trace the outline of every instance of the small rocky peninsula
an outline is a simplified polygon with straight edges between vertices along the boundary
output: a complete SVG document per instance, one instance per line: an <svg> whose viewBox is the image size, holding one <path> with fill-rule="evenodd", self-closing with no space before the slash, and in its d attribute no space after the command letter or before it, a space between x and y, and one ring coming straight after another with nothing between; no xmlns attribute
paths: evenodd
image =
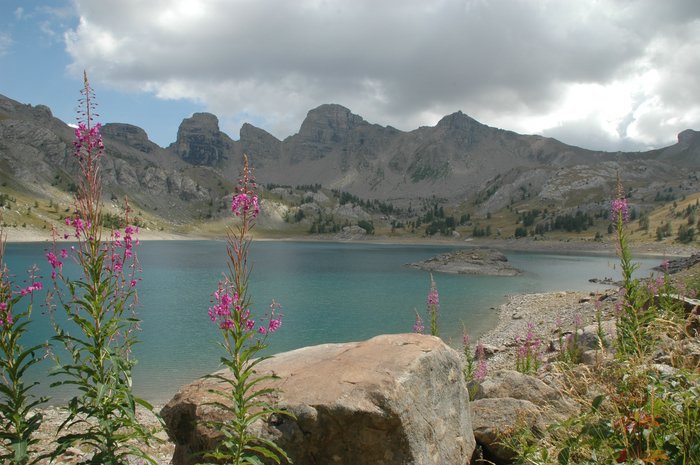
<svg viewBox="0 0 700 465"><path fill-rule="evenodd" d="M413 268L429 271L456 274L480 275L487 276L516 276L521 274L521 271L513 267L508 261L507 257L501 252L495 249L489 248L469 248L452 251L448 253L441 254L426 260L406 265Z"/></svg>

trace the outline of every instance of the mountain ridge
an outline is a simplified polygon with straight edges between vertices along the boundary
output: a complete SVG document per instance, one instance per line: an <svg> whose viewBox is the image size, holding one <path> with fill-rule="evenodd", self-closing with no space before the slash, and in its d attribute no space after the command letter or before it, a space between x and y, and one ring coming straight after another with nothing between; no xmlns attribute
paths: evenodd
<svg viewBox="0 0 700 465"><path fill-rule="evenodd" d="M579 148L541 135L526 135L488 126L459 111L445 116L434 126L423 126L407 132L369 122L339 104L324 104L310 110L296 133L281 140L249 123L243 124L237 141L221 131L217 116L202 111L182 120L175 141L165 148L151 142L143 129L127 123L107 123L103 127L106 149L103 170L106 196L114 200L126 194L143 209L177 223L218 217L225 211L224 205L233 188L244 152L249 156L261 185L314 185L404 207L438 203L483 216L516 206L520 208L579 209L586 211L599 209L614 191L618 172L630 193L630 199L644 209L669 188L679 195L700 191L700 132L690 129L680 132L677 144L644 152L605 152ZM49 107L27 105L0 95L0 180L13 188L46 198L51 188L68 191L78 175L71 162L73 129L53 116Z"/></svg>

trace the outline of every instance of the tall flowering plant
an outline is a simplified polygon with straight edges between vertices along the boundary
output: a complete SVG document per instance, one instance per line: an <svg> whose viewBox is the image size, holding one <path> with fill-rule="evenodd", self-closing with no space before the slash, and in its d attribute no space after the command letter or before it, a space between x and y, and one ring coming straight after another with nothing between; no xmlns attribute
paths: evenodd
<svg viewBox="0 0 700 465"><path fill-rule="evenodd" d="M85 75L80 103L79 124L75 131L74 153L80 169L80 178L73 215L65 220L72 231L76 246L59 250L55 233L53 249L45 255L52 271L54 286L48 297L52 310L58 307L64 311L70 326L54 321L55 339L69 356L55 356L57 366L52 374L58 378L51 386L68 385L76 387L80 394L70 399L68 417L60 426L55 455L60 455L73 445L81 444L92 449L91 457L84 463L119 465L128 463L130 455L139 457L152 463L156 462L141 450L140 445L148 445L153 438L150 432L135 419L135 408L138 403L152 411L151 405L133 395L131 373L135 362L130 354L136 341L135 330L139 321L135 315L137 276L139 268L134 249L138 245L137 228L128 225L128 204L124 231L113 231L107 239L101 223L102 216L100 162L104 150L99 125L94 123L96 115L93 89ZM75 260L82 276L73 279L62 273L65 259Z"/></svg>
<svg viewBox="0 0 700 465"><path fill-rule="evenodd" d="M267 338L281 326L280 305L273 301L268 315L256 320L251 308L252 302L248 287L251 268L248 262L248 254L251 243L251 233L260 210L255 181L246 156L237 191L232 200L231 211L238 218L237 227L229 227L227 239L228 269L213 295L213 303L208 312L209 318L219 328L222 339L220 344L224 351L221 361L228 370L227 375L215 374L208 376L219 381L227 388L211 391L222 400L211 403L229 414L226 420L208 422L207 426L222 433L223 438L216 449L205 454L219 463L234 464L262 464L262 457L280 463L282 459L289 460L285 452L274 443L253 433L250 428L256 421L265 419L274 414L290 415L289 413L276 407L267 400L278 390L271 388L262 388L259 383L273 379L273 377L256 375L256 365L270 357L259 355L268 346Z"/></svg>
<svg viewBox="0 0 700 465"><path fill-rule="evenodd" d="M32 293L42 289L42 283L38 281L34 270L30 270L29 285L23 288L13 286L10 274L4 260L5 240L4 231L0 228L0 462L15 465L25 465L37 463L41 458L37 456L30 460L31 446L37 442L35 435L42 423L42 415L31 409L46 401L46 398L37 398L30 391L37 383L25 385L24 376L27 370L42 360L35 354L41 349L41 345L25 348L21 344L21 339L28 328L32 307ZM25 305L24 300L30 301Z"/></svg>
<svg viewBox="0 0 700 465"><path fill-rule="evenodd" d="M427 306L427 312L430 318L430 325L431 335L435 336L439 336L438 323L438 316L440 304L439 301L439 296L436 284L431 273L431 281L429 294L428 294L426 306Z"/></svg>
<svg viewBox="0 0 700 465"><path fill-rule="evenodd" d="M611 201L610 218L616 233L616 247L620 261L623 283L620 289L621 301L618 314L617 329L617 354L622 358L626 358L631 355L642 356L653 344L646 328L653 321L656 309L653 301L647 299L638 279L633 278L633 274L638 265L632 262L632 256L625 232L625 225L629 220L629 207L622 184L618 175L616 194L615 198Z"/></svg>

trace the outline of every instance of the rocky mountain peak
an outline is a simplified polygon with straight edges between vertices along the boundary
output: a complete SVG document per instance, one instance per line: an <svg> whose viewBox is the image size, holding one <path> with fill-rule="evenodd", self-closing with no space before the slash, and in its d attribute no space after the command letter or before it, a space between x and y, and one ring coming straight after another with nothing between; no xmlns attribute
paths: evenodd
<svg viewBox="0 0 700 465"><path fill-rule="evenodd" d="M183 119L178 132L191 133L199 133L213 135L219 132L219 122L217 116L210 113L203 112L199 113L194 113L192 117Z"/></svg>
<svg viewBox="0 0 700 465"><path fill-rule="evenodd" d="M218 118L214 115L209 113L194 113L192 117L184 119L178 130L176 142L170 146L169 150L174 151L177 156L192 164L213 166L219 164L227 158L226 152L233 146L233 141L224 133L219 130Z"/></svg>
<svg viewBox="0 0 700 465"><path fill-rule="evenodd" d="M240 133L240 142L250 142L259 140L274 141L280 142L277 138L268 132L263 129L259 128L248 123L244 123L241 128Z"/></svg>
<svg viewBox="0 0 700 465"><path fill-rule="evenodd" d="M349 109L337 104L324 104L308 112L307 116L303 122L299 132L299 136L320 142L323 141L330 141L337 142L340 134L347 133L355 129L359 126L368 124L364 119L359 116L352 113Z"/></svg>
<svg viewBox="0 0 700 465"><path fill-rule="evenodd" d="M482 124L460 111L455 112L444 117L437 123L436 127L445 129L456 130L462 130L485 127L486 126Z"/></svg>
<svg viewBox="0 0 700 465"><path fill-rule="evenodd" d="M686 129L678 134L678 143L682 145L690 146L694 143L700 142L700 131L696 131L691 129Z"/></svg>
<svg viewBox="0 0 700 465"><path fill-rule="evenodd" d="M108 123L103 126L101 131L103 135L111 138L142 151L148 153L153 151L159 146L149 140L146 132L141 128L130 124L120 123Z"/></svg>
<svg viewBox="0 0 700 465"><path fill-rule="evenodd" d="M274 160L278 160L281 154L282 142L271 134L264 130L256 127L248 123L244 123L240 131L240 138L239 142L242 152L250 157L251 163L256 167L264 166L264 161L268 159Z"/></svg>

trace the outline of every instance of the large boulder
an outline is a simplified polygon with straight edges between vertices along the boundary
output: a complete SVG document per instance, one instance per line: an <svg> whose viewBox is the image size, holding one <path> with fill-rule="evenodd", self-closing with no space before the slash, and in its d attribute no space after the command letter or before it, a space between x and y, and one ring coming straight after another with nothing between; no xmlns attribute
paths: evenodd
<svg viewBox="0 0 700 465"><path fill-rule="evenodd" d="M400 464L449 464L462 465L468 463L475 448L467 393L462 375L459 354L436 337L412 334L378 336L367 341L313 346L280 354L258 365L260 373L272 373L279 378L274 383L281 390L276 399L279 405L293 413L297 418L276 417L263 424L255 425L257 430L273 440L285 450L296 465L313 464L381 465ZM221 434L204 427L202 422L215 418L220 419L223 412L206 404L221 398L209 392L219 384L214 379L200 379L182 388L161 412L176 448L173 460L173 465L187 465L197 463L196 454L218 443Z"/></svg>

